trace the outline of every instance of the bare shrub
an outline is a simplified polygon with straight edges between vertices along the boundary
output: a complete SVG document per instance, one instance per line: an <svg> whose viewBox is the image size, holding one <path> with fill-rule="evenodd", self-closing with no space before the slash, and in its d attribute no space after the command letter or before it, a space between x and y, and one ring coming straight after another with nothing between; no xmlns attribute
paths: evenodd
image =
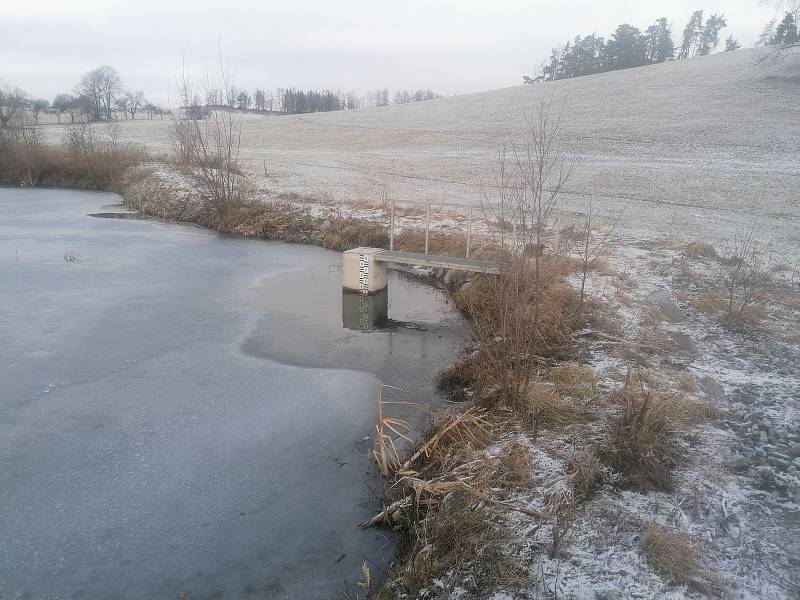
<svg viewBox="0 0 800 600"><path fill-rule="evenodd" d="M726 275L727 305L724 321L730 326L748 327L757 324L765 314L762 307L770 281L768 262L770 245L761 241L757 223L753 223L742 231L737 232L732 246L724 260L729 269Z"/></svg>
<svg viewBox="0 0 800 600"><path fill-rule="evenodd" d="M719 579L704 566L700 546L691 536L655 522L648 522L641 528L639 535L639 543L647 562L670 584L686 585L696 591L707 596L720 597L722 591Z"/></svg>
<svg viewBox="0 0 800 600"><path fill-rule="evenodd" d="M596 215L593 209L593 204L590 196L583 218L580 238L575 246L580 266L580 291L578 307L578 317L583 315L586 290L586 286L590 272L594 270L597 261L610 242L614 232L621 219L625 207L613 218L609 227L602 231L596 231Z"/></svg>
<svg viewBox="0 0 800 600"><path fill-rule="evenodd" d="M222 228L226 229L235 223L232 213L241 208L249 205L253 198L252 189L243 178L239 162L241 143L241 117L232 110L214 110L206 117L192 108L199 106L198 96L188 75L182 70L178 83L179 96L183 106L183 112L174 112L170 128L170 139L176 161L192 178L202 199L216 211ZM227 98L233 89L234 81L220 57L218 80L215 85ZM206 92L211 88L208 76L206 76Z"/></svg>
<svg viewBox="0 0 800 600"><path fill-rule="evenodd" d="M553 111L552 100L540 104L531 118L526 118L523 143L518 145L511 141L501 145L495 170L495 185L484 189L484 208L488 221L499 224L495 232L495 242L501 249L501 274L495 277L482 279L456 295L456 302L472 321L489 369L494 375L495 398L505 400L509 405L527 407L529 387L534 380L542 356L551 356L561 351L570 335L570 329L575 312L575 293L564 279L570 267L556 244L551 252L545 252L545 244L550 228L553 212L563 187L573 171L574 163L558 146L558 130L563 111Z"/></svg>
<svg viewBox="0 0 800 600"><path fill-rule="evenodd" d="M103 145L95 127L89 123L79 122L70 126L62 137L62 144L68 148L72 152L83 155L91 155L101 150Z"/></svg>

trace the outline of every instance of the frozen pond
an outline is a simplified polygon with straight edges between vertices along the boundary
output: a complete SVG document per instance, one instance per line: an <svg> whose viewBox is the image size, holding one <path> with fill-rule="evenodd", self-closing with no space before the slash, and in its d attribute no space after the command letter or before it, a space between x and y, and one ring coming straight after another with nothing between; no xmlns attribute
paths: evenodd
<svg viewBox="0 0 800 600"><path fill-rule="evenodd" d="M115 195L73 191L0 189L0 577L0 598L175 598L186 592L188 598L336 598L343 590L355 595L362 562L367 560L374 575L381 572L393 551L384 531L358 529L357 524L379 509L379 485L367 458L375 415L378 382L400 385L429 402L431 373L455 355L464 325L439 293L398 273L391 276L387 328L366 333L353 326L351 299L341 297L340 254L313 247L228 238L196 227L148 220L97 218L89 214L123 212Z"/></svg>

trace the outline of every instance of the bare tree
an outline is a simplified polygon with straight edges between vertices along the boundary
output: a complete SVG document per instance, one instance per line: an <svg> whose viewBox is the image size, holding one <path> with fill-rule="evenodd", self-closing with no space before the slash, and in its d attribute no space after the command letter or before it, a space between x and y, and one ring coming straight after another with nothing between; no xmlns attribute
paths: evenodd
<svg viewBox="0 0 800 600"><path fill-rule="evenodd" d="M182 68L178 86L181 101L183 105L183 119L180 114L173 115L170 133L173 149L182 165L193 179L202 197L215 211L220 221L220 226L224 228L231 212L235 207L249 200L248 184L243 180L239 163L241 140L241 114L226 110L209 110L206 118L202 118L194 108L199 106L199 96L184 68ZM219 89L223 98L231 98L235 91L233 79L220 56L217 86L212 88L209 73L205 74L206 98L212 90Z"/></svg>
<svg viewBox="0 0 800 600"><path fill-rule="evenodd" d="M56 115L60 124L61 122L61 117L66 112L70 112L71 106L74 103L75 99L71 94L58 94L54 99L51 106L53 111ZM73 123L74 121L74 116L71 112Z"/></svg>
<svg viewBox="0 0 800 600"><path fill-rule="evenodd" d="M108 65L102 65L82 75L78 89L78 93L88 98L91 102L96 119L104 116L110 120L115 100L122 89L122 83L118 72L115 68Z"/></svg>
<svg viewBox="0 0 800 600"><path fill-rule="evenodd" d="M27 94L21 88L8 86L4 86L0 88L0 127L4 128L8 127L11 120L20 110L26 106L27 102Z"/></svg>
<svg viewBox="0 0 800 600"><path fill-rule="evenodd" d="M78 96L73 99L69 109L72 124L76 122L76 116L80 117L83 116L85 120L91 120L96 113L94 113L94 107L91 100L85 96Z"/></svg>
<svg viewBox="0 0 800 600"><path fill-rule="evenodd" d="M114 100L114 105L115 111L120 111L124 114L126 119L128 118L128 114L129 98L127 94L123 94Z"/></svg>
<svg viewBox="0 0 800 600"><path fill-rule="evenodd" d="M580 261L581 267L580 275L581 279L578 312L578 318L582 317L584 308L586 293L586 285L589 273L594 267L599 257L607 247L624 212L624 207L612 220L609 226L599 233L595 230L597 223L592 200L590 196L583 218L581 230L581 237L576 248L576 253Z"/></svg>
<svg viewBox="0 0 800 600"><path fill-rule="evenodd" d="M518 205L515 212L522 232L526 235L526 249L532 249L534 264L534 282L537 299L541 293L542 270L541 266L544 247L544 235L560 194L575 168L575 162L558 148L558 134L565 103L554 113L552 96L548 102L542 101L532 117L526 116L526 140L523 148L514 150L517 164L523 186L523 192L517 196ZM534 305L534 327L538 327L539 317L539 309L537 301Z"/></svg>
<svg viewBox="0 0 800 600"><path fill-rule="evenodd" d="M38 125L39 116L42 112L47 113L49 106L49 102L45 99L35 99L30 102L30 106L33 117L34 125Z"/></svg>
<svg viewBox="0 0 800 600"><path fill-rule="evenodd" d="M151 102L146 101L143 106L143 110L147 113L148 119L152 119L154 114L156 114L158 109L157 105Z"/></svg>
<svg viewBox="0 0 800 600"><path fill-rule="evenodd" d="M489 220L497 224L497 241L501 249L501 274L491 281L491 310L476 310L473 315L479 338L483 339L483 350L501 379L499 384L504 394L514 403L525 395L535 376L537 365L535 357L545 351L551 323L543 323L542 312L546 284L560 260L559 249L554 247L550 253L545 253L545 243L557 201L575 166L575 161L560 148L558 134L563 108L554 109L552 98L539 104L531 116L526 116L522 144L509 140L499 147L493 185L484 189L484 209Z"/></svg>
<svg viewBox="0 0 800 600"><path fill-rule="evenodd" d="M144 95L143 91L137 91L133 92L128 92L124 95L127 99L127 111L130 115L132 120L135 120L135 115L146 101Z"/></svg>

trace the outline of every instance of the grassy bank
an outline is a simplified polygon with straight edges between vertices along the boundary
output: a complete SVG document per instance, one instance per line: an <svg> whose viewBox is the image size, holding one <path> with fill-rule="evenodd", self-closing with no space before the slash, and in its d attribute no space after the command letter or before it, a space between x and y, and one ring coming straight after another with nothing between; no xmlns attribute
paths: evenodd
<svg viewBox="0 0 800 600"><path fill-rule="evenodd" d="M82 123L69 130L59 145L48 145L41 142L38 128L25 125L0 129L0 182L20 186L37 186L60 187L121 192L125 189L123 185L125 174L148 158L144 147L119 142L113 129L107 129L101 132Z"/></svg>
<svg viewBox="0 0 800 600"><path fill-rule="evenodd" d="M669 344L658 345L650 333L648 343L627 344L619 337L618 318L613 307L596 301L582 305L578 289L573 285L583 266L557 247L540 258L541 284L534 286L533 258L520 254L508 255L502 275L475 280L449 279L453 300L473 326L474 343L460 360L438 373L437 384L453 401L462 402L463 409L422 433L417 445L407 457L399 457L394 447L399 438L379 422L375 455L392 484L385 509L369 522L401 530L404 542L398 559L388 570L388 583L374 595L378 598L424 598L447 592L466 598L484 598L501 591L524 598L556 593L544 574L534 568L543 561L556 564L569 558L574 538L592 533L575 529L594 520L604 494L624 492L670 494L676 487L676 474L692 460L686 443L696 429L719 417L719 411L699 394L696 383L687 373L663 368L657 363L675 351ZM641 530L641 547L635 550L667 585L682 585L714 595L721 589L720 579L705 564L698 539L655 522L646 520L631 526ZM607 375L591 368L588 352L599 340L625 356L626 371ZM536 530L536 543L531 545L519 531Z"/></svg>

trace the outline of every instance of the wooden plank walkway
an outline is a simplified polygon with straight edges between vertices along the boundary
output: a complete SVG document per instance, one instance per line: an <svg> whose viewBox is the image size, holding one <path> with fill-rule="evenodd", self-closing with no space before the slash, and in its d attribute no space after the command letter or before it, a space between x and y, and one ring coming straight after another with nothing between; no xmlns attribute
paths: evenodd
<svg viewBox="0 0 800 600"><path fill-rule="evenodd" d="M464 258L456 258L434 255L395 251L383 251L375 255L375 261L407 265L485 273L500 274L500 267L498 263Z"/></svg>

